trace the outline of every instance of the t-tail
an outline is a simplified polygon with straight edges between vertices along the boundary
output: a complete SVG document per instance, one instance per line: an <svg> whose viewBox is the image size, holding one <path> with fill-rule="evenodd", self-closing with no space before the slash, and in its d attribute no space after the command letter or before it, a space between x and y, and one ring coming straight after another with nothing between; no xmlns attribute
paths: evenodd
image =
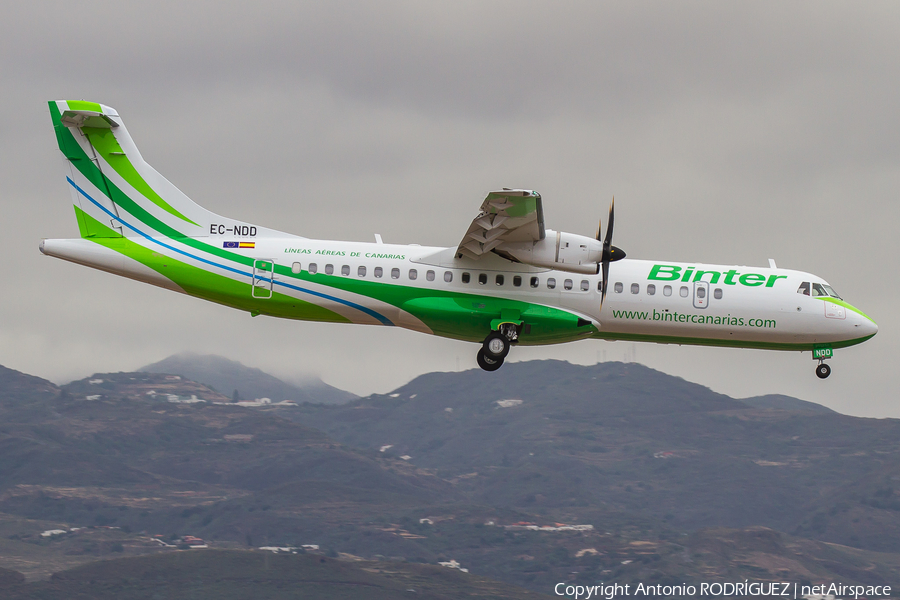
<svg viewBox="0 0 900 600"><path fill-rule="evenodd" d="M180 286L158 272L149 261L142 261L136 252L125 251L126 247L136 249L138 245L153 251L161 246L174 247L196 240L192 245L213 248L253 246L256 240L275 237L296 237L248 223L220 216L196 204L144 160L115 109L101 104L83 101L50 101L49 107L59 149L65 162L66 183L70 190L81 240L44 240L41 244L42 253L181 291Z"/></svg>
<svg viewBox="0 0 900 600"><path fill-rule="evenodd" d="M268 233L259 227L226 219L199 206L145 162L115 109L97 103L81 101L50 101L49 106L59 148L66 162L66 179L71 191L81 237L139 237L145 235L169 237L199 237L228 232L235 237L248 236L252 230L256 237Z"/></svg>

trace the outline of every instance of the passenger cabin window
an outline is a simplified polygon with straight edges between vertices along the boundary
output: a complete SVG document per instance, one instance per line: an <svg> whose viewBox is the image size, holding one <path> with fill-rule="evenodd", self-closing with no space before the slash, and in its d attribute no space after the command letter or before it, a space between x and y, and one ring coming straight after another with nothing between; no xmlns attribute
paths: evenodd
<svg viewBox="0 0 900 600"><path fill-rule="evenodd" d="M443 277L445 282L449 283L452 282L453 278L453 273L450 271L445 271Z"/></svg>
<svg viewBox="0 0 900 600"><path fill-rule="evenodd" d="M587 280L582 280L580 285L580 289L583 291L589 291L590 287L590 282Z"/></svg>
<svg viewBox="0 0 900 600"><path fill-rule="evenodd" d="M720 288L716 288L714 291L714 298L717 299L722 299L723 295L723 290Z"/></svg>
<svg viewBox="0 0 900 600"><path fill-rule="evenodd" d="M478 277L478 283L481 285L485 285L487 282L487 275L484 273L480 273Z"/></svg>
<svg viewBox="0 0 900 600"><path fill-rule="evenodd" d="M467 284L470 282L470 273L466 272L463 272L461 277L462 283Z"/></svg>
<svg viewBox="0 0 900 600"><path fill-rule="evenodd" d="M325 269L325 273L329 275L333 274L334 272L334 266L331 264L326 264Z"/></svg>
<svg viewBox="0 0 900 600"><path fill-rule="evenodd" d="M689 294L689 290L687 286L682 286L680 289L680 296L686 298Z"/></svg>
<svg viewBox="0 0 900 600"><path fill-rule="evenodd" d="M667 297L671 296L673 291L671 286L669 285L665 285L663 289L663 295Z"/></svg>
<svg viewBox="0 0 900 600"><path fill-rule="evenodd" d="M532 288L536 288L540 286L540 281L538 277L531 277L530 281L530 285Z"/></svg>
<svg viewBox="0 0 900 600"><path fill-rule="evenodd" d="M809 296L810 294L810 283L808 282L805 282L801 283L797 291L797 293Z"/></svg>
<svg viewBox="0 0 900 600"><path fill-rule="evenodd" d="M317 264L315 263L310 263L308 266L308 273L313 274L317 273Z"/></svg>
<svg viewBox="0 0 900 600"><path fill-rule="evenodd" d="M364 277L366 276L367 268L364 266L359 266L358 269L358 277Z"/></svg>
<svg viewBox="0 0 900 600"><path fill-rule="evenodd" d="M547 285L548 289L555 289L556 285L556 279L551 277L547 279Z"/></svg>
<svg viewBox="0 0 900 600"><path fill-rule="evenodd" d="M621 282L616 282L614 286L614 289L615 293L623 293L624 289L623 283Z"/></svg>
<svg viewBox="0 0 900 600"><path fill-rule="evenodd" d="M293 262L291 269L292 273L296 274L300 273L302 269L301 267L301 263L297 262Z"/></svg>
<svg viewBox="0 0 900 600"><path fill-rule="evenodd" d="M351 275L350 274L350 266L348 265L343 265L341 269L341 274L345 276Z"/></svg>
<svg viewBox="0 0 900 600"><path fill-rule="evenodd" d="M656 287L655 284L648 284L647 287L647 294L653 296L651 295L655 295L656 291Z"/></svg>
<svg viewBox="0 0 900 600"><path fill-rule="evenodd" d="M383 274L383 268L379 266L380 267L375 267L373 273L375 278L382 278Z"/></svg>
<svg viewBox="0 0 900 600"><path fill-rule="evenodd" d="M426 273L426 277L427 281L434 281L435 279L435 272L432 270L428 270Z"/></svg>
<svg viewBox="0 0 900 600"><path fill-rule="evenodd" d="M398 268L392 268L391 273L391 278L394 279L399 279L400 275L400 269Z"/></svg>
<svg viewBox="0 0 900 600"><path fill-rule="evenodd" d="M573 280L569 279L565 279L564 282L564 289L567 290L572 290L573 288Z"/></svg>
<svg viewBox="0 0 900 600"><path fill-rule="evenodd" d="M522 279L521 276L514 276L513 279L513 285L516 287L520 287L522 283Z"/></svg>
<svg viewBox="0 0 900 600"><path fill-rule="evenodd" d="M409 272L409 279L412 280L416 280L417 278L417 270L415 269L410 269Z"/></svg>
<svg viewBox="0 0 900 600"><path fill-rule="evenodd" d="M697 287L695 291L698 299L704 299L706 296L706 289L703 287Z"/></svg>
<svg viewBox="0 0 900 600"><path fill-rule="evenodd" d="M495 283L498 287L504 285L504 276L501 274L497 274L495 278Z"/></svg>
<svg viewBox="0 0 900 600"><path fill-rule="evenodd" d="M631 293L634 294L638 294L640 290L640 285L636 283L632 283L634 284L631 284Z"/></svg>

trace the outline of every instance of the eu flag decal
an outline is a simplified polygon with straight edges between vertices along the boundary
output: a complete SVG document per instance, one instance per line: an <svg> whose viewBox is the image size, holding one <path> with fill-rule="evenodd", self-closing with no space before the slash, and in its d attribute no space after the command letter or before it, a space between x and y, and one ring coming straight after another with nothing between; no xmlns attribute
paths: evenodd
<svg viewBox="0 0 900 600"><path fill-rule="evenodd" d="M253 249L255 248L255 242L237 242L232 241L232 242L223 242L223 248Z"/></svg>

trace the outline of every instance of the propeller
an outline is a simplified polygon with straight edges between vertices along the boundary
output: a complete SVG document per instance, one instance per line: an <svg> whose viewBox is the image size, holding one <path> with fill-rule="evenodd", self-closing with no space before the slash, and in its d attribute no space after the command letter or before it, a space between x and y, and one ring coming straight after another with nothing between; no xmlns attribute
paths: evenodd
<svg viewBox="0 0 900 600"><path fill-rule="evenodd" d="M614 224L614 197L610 205L608 225L605 238L602 241L603 245L601 261L598 267L598 273L602 271L601 298L601 311L607 292L609 267L609 263L619 260L625 257L625 252L618 248L612 245L612 240ZM601 233L602 223L598 224L597 240L601 242Z"/></svg>

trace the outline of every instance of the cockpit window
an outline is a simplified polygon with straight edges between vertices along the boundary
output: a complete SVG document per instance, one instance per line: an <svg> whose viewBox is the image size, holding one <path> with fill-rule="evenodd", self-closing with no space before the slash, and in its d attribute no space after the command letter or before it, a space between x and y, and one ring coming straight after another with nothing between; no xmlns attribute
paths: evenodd
<svg viewBox="0 0 900 600"><path fill-rule="evenodd" d="M812 290L812 297L828 296L829 295L822 284L817 283L813 283Z"/></svg>
<svg viewBox="0 0 900 600"><path fill-rule="evenodd" d="M835 291L832 287L826 284L812 283L812 297L821 297L826 296L841 299L841 298Z"/></svg>
<svg viewBox="0 0 900 600"><path fill-rule="evenodd" d="M801 283L797 291L797 293L809 296L810 294L810 283L808 282L805 282Z"/></svg>
<svg viewBox="0 0 900 600"><path fill-rule="evenodd" d="M827 284L823 286L828 294L829 296L841 299L841 298L835 291L832 287Z"/></svg>

